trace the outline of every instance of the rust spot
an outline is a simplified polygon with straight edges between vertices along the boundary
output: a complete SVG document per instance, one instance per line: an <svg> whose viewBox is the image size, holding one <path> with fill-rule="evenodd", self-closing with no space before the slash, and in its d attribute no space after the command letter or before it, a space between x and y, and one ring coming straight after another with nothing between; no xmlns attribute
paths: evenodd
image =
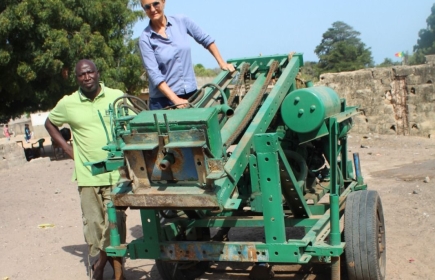
<svg viewBox="0 0 435 280"><path fill-rule="evenodd" d="M352 268L355 267L355 263L354 262L350 262L349 261L348 266Z"/></svg>
<svg viewBox="0 0 435 280"><path fill-rule="evenodd" d="M151 176L152 175L154 166L163 159L163 155L161 158L157 156L159 155L159 149L155 149L151 151L144 151L144 156L146 163L146 167L148 175L149 176Z"/></svg>
<svg viewBox="0 0 435 280"><path fill-rule="evenodd" d="M182 246L177 246L177 244L175 244L174 249L174 255L175 259L180 260L188 259L191 260L197 260L201 259L201 257L196 255L195 252L201 252L201 248L199 244L197 243L193 243L189 245L188 244L187 248L183 248Z"/></svg>
<svg viewBox="0 0 435 280"><path fill-rule="evenodd" d="M218 172L223 171L223 166L222 161L218 160L208 160L208 165L210 172Z"/></svg>
<svg viewBox="0 0 435 280"><path fill-rule="evenodd" d="M255 247L248 247L248 258L251 262L252 261L256 262L257 260L257 251Z"/></svg>
<svg viewBox="0 0 435 280"><path fill-rule="evenodd" d="M170 165L170 169L171 169L173 173L178 173L183 170L184 162L184 157L181 149L179 148L174 148L169 150L170 153L173 153L175 160L175 162L174 163ZM163 157L162 158L163 160Z"/></svg>

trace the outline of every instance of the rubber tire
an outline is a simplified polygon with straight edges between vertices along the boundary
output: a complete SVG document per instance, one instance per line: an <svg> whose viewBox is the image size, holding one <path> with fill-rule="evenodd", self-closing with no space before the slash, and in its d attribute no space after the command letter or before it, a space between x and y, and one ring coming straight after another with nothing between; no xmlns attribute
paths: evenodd
<svg viewBox="0 0 435 280"><path fill-rule="evenodd" d="M345 215L344 236L346 244L345 249L345 257L348 276L348 280L385 280L386 256L385 227L381 200L377 192L372 190L363 190L350 193L346 200Z"/></svg>
<svg viewBox="0 0 435 280"><path fill-rule="evenodd" d="M177 262L164 261L160 260L155 260L156 266L158 271L160 275L163 280L194 280L204 274L204 273L210 266L210 261L204 261L198 262L193 266L187 269L182 269L176 268ZM191 219L199 219L200 217L198 213L194 210L184 210L185 214ZM207 228L208 232L208 236L207 239L210 239L209 228ZM179 263L185 263L184 261Z"/></svg>
<svg viewBox="0 0 435 280"><path fill-rule="evenodd" d="M176 262L172 262L157 260L155 262L159 273L163 280L194 280L202 275L210 267L210 263L206 261L202 261L195 264L192 268L186 269L179 269L175 267Z"/></svg>

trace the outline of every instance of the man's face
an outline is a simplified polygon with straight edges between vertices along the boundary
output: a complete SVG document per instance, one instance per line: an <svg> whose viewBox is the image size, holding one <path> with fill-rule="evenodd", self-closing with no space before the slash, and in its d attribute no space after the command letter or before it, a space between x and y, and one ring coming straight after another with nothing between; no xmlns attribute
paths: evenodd
<svg viewBox="0 0 435 280"><path fill-rule="evenodd" d="M94 92L98 89L99 85L99 81L100 75L94 64L87 61L82 61L77 64L76 69L76 78L79 85L82 91L92 93L90 92Z"/></svg>

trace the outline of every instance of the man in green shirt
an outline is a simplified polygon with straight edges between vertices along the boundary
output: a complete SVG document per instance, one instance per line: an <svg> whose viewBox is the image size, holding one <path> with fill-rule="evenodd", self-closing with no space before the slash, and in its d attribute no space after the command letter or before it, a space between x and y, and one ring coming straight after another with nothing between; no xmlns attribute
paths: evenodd
<svg viewBox="0 0 435 280"><path fill-rule="evenodd" d="M94 162L107 158L107 152L101 149L107 143L106 134L99 115L103 117L106 127L110 127L110 119L108 113L109 105L117 98L123 95L122 91L108 88L99 82L100 75L94 63L89 60L80 60L77 64L75 70L76 77L79 87L77 91L69 95L64 96L50 113L45 123L45 127L52 138L75 162L73 180L77 180L83 217L84 235L89 248L89 255L94 256L100 255L98 261L92 267L94 279L102 279L104 268L108 258L104 249L110 245L110 235L108 217L105 206L111 201L110 194L113 185L119 180L119 173L116 171L93 176L90 167L83 164L87 162ZM71 128L73 135L73 148L65 140L57 128L67 123ZM124 219L120 227L121 238L125 239L125 213L119 216Z"/></svg>

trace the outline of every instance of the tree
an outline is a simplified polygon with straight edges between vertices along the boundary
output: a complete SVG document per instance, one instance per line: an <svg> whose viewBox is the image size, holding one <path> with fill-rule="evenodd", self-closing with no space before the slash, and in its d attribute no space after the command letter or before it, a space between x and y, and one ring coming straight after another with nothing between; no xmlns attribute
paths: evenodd
<svg viewBox="0 0 435 280"><path fill-rule="evenodd" d="M319 58L318 68L320 73L333 72L350 71L373 66L373 60L371 56L370 48L366 48L365 44L357 37L361 34L350 26L343 22L337 21L332 24L332 28L329 28L323 35L321 43L315 48L315 52Z"/></svg>
<svg viewBox="0 0 435 280"><path fill-rule="evenodd" d="M413 64L420 64L425 62L425 58L424 55L435 54L435 5L434 3L431 9L431 13L426 21L427 25L427 29L421 29L418 34L419 38L417 41L417 45L414 46L413 51L414 49L414 54L410 62Z"/></svg>
<svg viewBox="0 0 435 280"><path fill-rule="evenodd" d="M131 39L133 24L143 15L142 11L133 11L137 1L133 0L28 0L24 1L8 0L1 0L0 8L0 115L13 117L23 113L51 109L62 96L68 94L77 89L74 73L74 68L77 61L84 58L92 59L96 64L102 75L101 79L106 85L120 89L132 94L137 93L144 85L144 81L140 78L143 71L143 67L134 42Z"/></svg>
<svg viewBox="0 0 435 280"><path fill-rule="evenodd" d="M201 64L197 64L193 66L195 67L194 68L195 76L200 77L213 77L217 75L220 71L220 69L207 69Z"/></svg>
<svg viewBox="0 0 435 280"><path fill-rule="evenodd" d="M316 62L311 61L308 61L304 62L304 65L301 70L301 76L300 76L303 80L308 81L317 82L319 79L319 74L318 63Z"/></svg>
<svg viewBox="0 0 435 280"><path fill-rule="evenodd" d="M417 51L408 57L407 61L407 65L415 65L424 64L426 60L425 55L422 51Z"/></svg>
<svg viewBox="0 0 435 280"><path fill-rule="evenodd" d="M376 66L377 67L388 67L400 65L402 64L401 62L397 62L391 61L393 60L389 58L385 58L383 62Z"/></svg>

